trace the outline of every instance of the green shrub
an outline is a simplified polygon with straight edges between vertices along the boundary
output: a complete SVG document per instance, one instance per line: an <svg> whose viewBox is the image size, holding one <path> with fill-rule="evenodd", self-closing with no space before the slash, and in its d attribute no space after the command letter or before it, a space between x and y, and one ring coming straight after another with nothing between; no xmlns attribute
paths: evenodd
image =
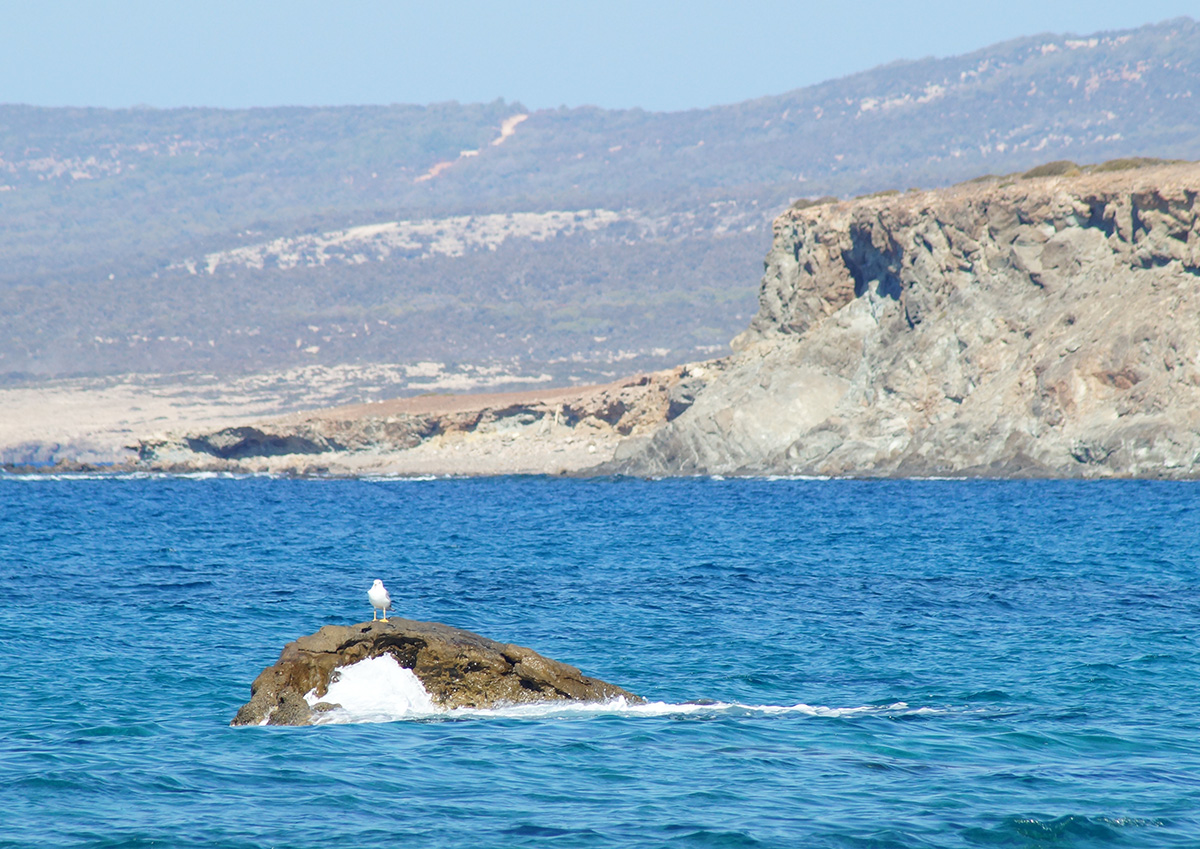
<svg viewBox="0 0 1200 849"><path fill-rule="evenodd" d="M1170 164L1181 160L1167 160L1151 157L1132 157L1109 160L1096 166L1091 170L1095 173L1122 171L1157 165Z"/></svg>
<svg viewBox="0 0 1200 849"><path fill-rule="evenodd" d="M793 202L789 208L799 210L821 205L825 205L838 202L839 199L833 196L825 196L817 198L800 198Z"/></svg>
<svg viewBox="0 0 1200 849"><path fill-rule="evenodd" d="M902 193L897 189L887 189L872 193L856 196L855 200L878 198L897 196Z"/></svg>
<svg viewBox="0 0 1200 849"><path fill-rule="evenodd" d="M975 177L957 184L955 185L967 185L1003 180L1002 176L989 173Z"/></svg>
<svg viewBox="0 0 1200 849"><path fill-rule="evenodd" d="M1075 163L1069 160L1059 160L1034 167L1021 175L1021 179L1029 179L1041 177L1062 176L1074 176L1082 173L1080 167Z"/></svg>

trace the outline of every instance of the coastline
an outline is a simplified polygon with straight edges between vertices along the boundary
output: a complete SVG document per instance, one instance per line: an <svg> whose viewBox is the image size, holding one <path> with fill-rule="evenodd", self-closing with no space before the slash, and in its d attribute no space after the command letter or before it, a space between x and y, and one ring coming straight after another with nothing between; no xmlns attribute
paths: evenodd
<svg viewBox="0 0 1200 849"><path fill-rule="evenodd" d="M1195 281L1200 271L1200 162L991 180L930 191L796 205L779 216L761 287L759 312L727 357L596 385L481 394L427 395L363 403L351 384L300 372L289 388L253 376L227 385L209 375L189 385L165 378L60 383L0 392L0 468L25 471L223 472L343 476L492 475L771 476L918 478L930 477L1193 479L1200 477L1200 354L1193 327L1200 308Z"/></svg>
<svg viewBox="0 0 1200 849"><path fill-rule="evenodd" d="M242 392L188 393L177 384L156 393L131 382L108 387L81 388L78 384L0 391L0 403L17 412L0 426L0 450L9 454L0 468L10 473L49 474L73 472L170 473L220 472L302 476L367 477L542 475L579 475L615 460L624 441L642 439L681 407L671 388L700 367L692 366L597 385L472 394L432 394L282 413L271 399ZM8 459L23 445L27 446L24 461Z"/></svg>

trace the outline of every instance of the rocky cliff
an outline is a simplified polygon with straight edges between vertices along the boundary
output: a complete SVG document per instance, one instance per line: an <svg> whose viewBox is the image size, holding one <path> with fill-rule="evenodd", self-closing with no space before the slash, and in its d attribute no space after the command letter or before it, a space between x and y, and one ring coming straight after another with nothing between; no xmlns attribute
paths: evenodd
<svg viewBox="0 0 1200 849"><path fill-rule="evenodd" d="M238 712L231 725L308 725L316 715L339 706L319 701L311 705L306 696L323 699L340 669L371 658L390 656L419 679L435 706L448 709L462 707L487 708L499 705L551 701L604 701L622 698L635 703L643 700L619 687L585 676L577 668L546 658L528 648L499 642L443 624L393 618L351 626L326 626L285 646L276 664L264 670L251 685L252 698Z"/></svg>
<svg viewBox="0 0 1200 849"><path fill-rule="evenodd" d="M1064 167L1060 176L980 180L948 189L794 207L777 218L760 292L760 308L749 329L734 340L736 355L711 367L690 408L650 436L625 441L606 470L648 474L709 473L775 473L809 475L975 475L1200 477L1200 235L1196 199L1200 191L1200 164L1176 164L1121 170L1119 164L1087 174Z"/></svg>

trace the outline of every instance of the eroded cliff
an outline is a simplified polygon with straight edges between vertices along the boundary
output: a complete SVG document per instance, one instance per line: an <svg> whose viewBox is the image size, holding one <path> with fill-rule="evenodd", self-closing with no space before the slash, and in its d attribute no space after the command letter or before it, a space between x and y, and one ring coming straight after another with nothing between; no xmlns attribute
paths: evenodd
<svg viewBox="0 0 1200 849"><path fill-rule="evenodd" d="M1200 164L1174 164L1086 175L982 181L946 189L789 209L776 220L756 318L734 342L736 354L711 370L689 409L649 437L625 441L608 470L648 474L709 473L772 473L826 475L980 475L1194 477L1200 475L1200 227L1197 216Z"/></svg>

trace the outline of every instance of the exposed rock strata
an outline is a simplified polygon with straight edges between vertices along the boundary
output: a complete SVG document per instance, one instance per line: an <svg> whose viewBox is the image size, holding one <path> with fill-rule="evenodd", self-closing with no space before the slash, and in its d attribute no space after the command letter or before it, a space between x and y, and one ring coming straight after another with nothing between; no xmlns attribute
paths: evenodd
<svg viewBox="0 0 1200 849"><path fill-rule="evenodd" d="M139 442L137 469L166 471L201 470L351 474L460 474L573 473L611 459L618 443L626 437L646 434L678 415L691 404L693 383L700 368L695 366L635 377L599 386L460 396L426 396L336 408L264 421L253 425L149 439Z"/></svg>
<svg viewBox="0 0 1200 849"><path fill-rule="evenodd" d="M318 698L326 694L336 669L370 658L391 654L403 668L411 669L429 693L434 704L447 709L463 707L486 708L507 704L552 701L603 701L620 698L636 703L644 700L621 688L584 675L577 668L546 658L528 648L510 644L502 644L473 633L441 624L393 618L351 626L326 626L285 646L277 663L263 671L251 685L252 698L238 712L231 725L308 725L319 711L332 707L319 703L311 709L304 696L314 690Z"/></svg>
<svg viewBox="0 0 1200 849"><path fill-rule="evenodd" d="M1200 166L1191 163L1093 175L968 184L948 189L790 209L777 219L755 319L686 411L650 437L621 445L609 470L648 474L709 473L774 473L819 475L1200 476L1200 219L1197 214Z"/></svg>

